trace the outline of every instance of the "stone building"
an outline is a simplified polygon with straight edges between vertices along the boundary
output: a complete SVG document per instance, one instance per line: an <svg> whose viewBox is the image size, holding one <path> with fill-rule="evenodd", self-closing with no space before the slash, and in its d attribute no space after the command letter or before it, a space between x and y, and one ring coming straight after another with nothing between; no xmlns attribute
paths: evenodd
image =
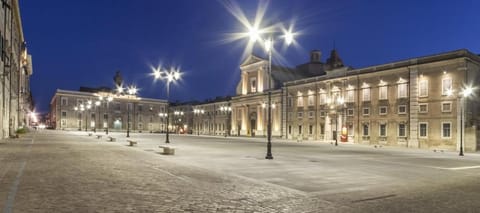
<svg viewBox="0 0 480 213"><path fill-rule="evenodd" d="M166 119L158 115L166 113L167 101L163 100L146 98L121 93L117 93L107 88L95 89L85 89L84 87L83 91L71 91L58 89L52 99L50 105L51 124L53 128L65 130L77 130L94 131L98 130L105 131L126 131L128 127L132 132L160 132L166 130Z"/></svg>
<svg viewBox="0 0 480 213"><path fill-rule="evenodd" d="M210 135L218 135L227 136L231 135L231 113L232 109L230 103L230 97L220 97L213 100L209 100L202 103L199 103L193 106L193 134Z"/></svg>
<svg viewBox="0 0 480 213"><path fill-rule="evenodd" d="M465 150L474 151L480 148L478 125L479 120L478 107L478 97L474 94L468 97L462 98L463 92L466 88L479 86L480 57L466 50L459 50L440 54L410 59L376 66L357 69L335 69L328 71L323 75L284 83L284 96L287 103L284 109L286 116L285 124L286 128L285 138L300 140L341 141L350 143L375 144L421 148L455 149L459 148L461 138L465 138Z"/></svg>
<svg viewBox="0 0 480 213"><path fill-rule="evenodd" d="M1 84L0 92L2 96L0 100L0 121L1 137L3 138L14 135L16 130L28 124L29 115L33 110L33 102L31 93L29 80L32 73L32 64L31 55L28 55L26 43L23 33L19 4L18 0L6 0L1 2L0 13L0 47L1 53L0 62Z"/></svg>

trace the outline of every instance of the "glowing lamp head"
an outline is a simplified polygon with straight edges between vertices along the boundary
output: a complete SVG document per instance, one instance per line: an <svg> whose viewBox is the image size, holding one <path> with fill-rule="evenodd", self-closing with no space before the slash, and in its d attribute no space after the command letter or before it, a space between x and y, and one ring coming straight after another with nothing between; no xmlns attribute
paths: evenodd
<svg viewBox="0 0 480 213"><path fill-rule="evenodd" d="M453 94L453 90L452 89L448 89L446 92L447 96L452 96Z"/></svg>
<svg viewBox="0 0 480 213"><path fill-rule="evenodd" d="M179 71L175 71L173 75L175 80L181 79L180 78L180 72Z"/></svg>
<svg viewBox="0 0 480 213"><path fill-rule="evenodd" d="M124 92L124 88L121 86L117 86L117 92L119 93L123 93Z"/></svg>
<svg viewBox="0 0 480 213"><path fill-rule="evenodd" d="M155 79L160 79L161 77L161 71L159 70L154 70L154 73L153 74Z"/></svg>
<svg viewBox="0 0 480 213"><path fill-rule="evenodd" d="M294 39L294 34L292 32L288 31L289 32L286 32L284 36L285 38L285 43L288 45L292 44Z"/></svg>
<svg viewBox="0 0 480 213"><path fill-rule="evenodd" d="M271 52L271 51L273 47L273 43L272 39L267 39L265 42L265 49L267 52Z"/></svg>
<svg viewBox="0 0 480 213"><path fill-rule="evenodd" d="M114 97L110 96L108 97L107 98L108 103L109 102L113 100L113 98Z"/></svg>
<svg viewBox="0 0 480 213"><path fill-rule="evenodd" d="M97 106L101 105L100 104L100 101L96 101L95 104Z"/></svg>
<svg viewBox="0 0 480 213"><path fill-rule="evenodd" d="M465 88L463 92L463 96L466 97L470 96L473 92L473 88L472 87L468 87L466 88Z"/></svg>
<svg viewBox="0 0 480 213"><path fill-rule="evenodd" d="M74 107L74 110L77 111L78 109L78 107Z"/></svg>
<svg viewBox="0 0 480 213"><path fill-rule="evenodd" d="M256 42L260 37L260 33L257 27L249 27L249 29L248 36L250 37L250 41L252 42Z"/></svg>
<svg viewBox="0 0 480 213"><path fill-rule="evenodd" d="M133 95L135 95L137 92L137 88L133 86L131 86L128 90L128 94Z"/></svg>

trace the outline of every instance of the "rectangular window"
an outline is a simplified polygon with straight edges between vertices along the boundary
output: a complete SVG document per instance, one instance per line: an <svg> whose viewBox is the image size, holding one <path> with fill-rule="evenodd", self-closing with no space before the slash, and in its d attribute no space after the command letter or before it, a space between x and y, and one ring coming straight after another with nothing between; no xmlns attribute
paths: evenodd
<svg viewBox="0 0 480 213"><path fill-rule="evenodd" d="M301 134L302 134L302 125L299 125L298 128L298 133Z"/></svg>
<svg viewBox="0 0 480 213"><path fill-rule="evenodd" d="M326 116L326 112L324 111L320 111L320 117L325 117Z"/></svg>
<svg viewBox="0 0 480 213"><path fill-rule="evenodd" d="M61 105L64 106L68 105L68 101L67 97L62 97L61 100Z"/></svg>
<svg viewBox="0 0 480 213"><path fill-rule="evenodd" d="M428 111L428 103L422 103L424 104L419 104L419 113L427 113Z"/></svg>
<svg viewBox="0 0 480 213"><path fill-rule="evenodd" d="M405 105L399 105L398 108L398 114L406 114L407 110L407 106Z"/></svg>
<svg viewBox="0 0 480 213"><path fill-rule="evenodd" d="M368 116L370 113L369 114L369 109L370 108L366 107L364 108L363 109L363 114L364 116Z"/></svg>
<svg viewBox="0 0 480 213"><path fill-rule="evenodd" d="M325 131L325 127L324 124L320 124L320 134L323 135L324 135Z"/></svg>
<svg viewBox="0 0 480 213"><path fill-rule="evenodd" d="M302 118L303 116L303 112L299 112L297 113L298 117L298 118Z"/></svg>
<svg viewBox="0 0 480 213"><path fill-rule="evenodd" d="M385 123L381 124L380 123L379 129L380 127L379 132L379 136L384 137L388 136L387 135L387 127L386 129L387 124L383 124Z"/></svg>
<svg viewBox="0 0 480 213"><path fill-rule="evenodd" d="M406 137L406 124L398 124L398 136L401 137Z"/></svg>
<svg viewBox="0 0 480 213"><path fill-rule="evenodd" d="M387 100L388 96L388 92L387 94L388 91L387 86L380 86L379 89L379 100Z"/></svg>
<svg viewBox="0 0 480 213"><path fill-rule="evenodd" d="M327 94L323 93L321 93L320 96L320 101L319 99L320 104L326 104Z"/></svg>
<svg viewBox="0 0 480 213"><path fill-rule="evenodd" d="M308 116L309 118L313 118L314 116L314 111L309 111Z"/></svg>
<svg viewBox="0 0 480 213"><path fill-rule="evenodd" d="M67 127L67 120L65 119L61 119L61 125L62 129L63 127Z"/></svg>
<svg viewBox="0 0 480 213"><path fill-rule="evenodd" d="M424 122L420 122L419 125L419 138L427 138L428 136L428 123Z"/></svg>
<svg viewBox="0 0 480 213"><path fill-rule="evenodd" d="M449 77L447 77L442 79L442 95L451 95L448 93L451 93L452 89L452 79Z"/></svg>
<svg viewBox="0 0 480 213"><path fill-rule="evenodd" d="M442 138L445 139L451 138L451 122L442 122Z"/></svg>
<svg viewBox="0 0 480 213"><path fill-rule="evenodd" d="M312 95L308 95L308 106L314 106L314 96Z"/></svg>
<svg viewBox="0 0 480 213"><path fill-rule="evenodd" d="M65 118L67 116L67 112L65 111L60 112L62 113L61 116L63 118Z"/></svg>
<svg viewBox="0 0 480 213"><path fill-rule="evenodd" d="M354 102L354 90L348 90L347 93L346 102L350 102L348 103Z"/></svg>
<svg viewBox="0 0 480 213"><path fill-rule="evenodd" d="M257 85L256 78L250 78L250 89L251 93L253 93L257 92Z"/></svg>
<svg viewBox="0 0 480 213"><path fill-rule="evenodd" d="M369 136L369 125L367 124L363 124L363 136Z"/></svg>
<svg viewBox="0 0 480 213"><path fill-rule="evenodd" d="M291 134L292 133L292 129L290 124L288 127L288 134Z"/></svg>
<svg viewBox="0 0 480 213"><path fill-rule="evenodd" d="M362 101L370 101L370 88L363 88L362 93Z"/></svg>
<svg viewBox="0 0 480 213"><path fill-rule="evenodd" d="M309 135L312 135L313 133L313 125L309 125Z"/></svg>
<svg viewBox="0 0 480 213"><path fill-rule="evenodd" d="M288 107L292 107L292 97L288 97L288 102L287 100L288 106Z"/></svg>
<svg viewBox="0 0 480 213"><path fill-rule="evenodd" d="M452 108L451 110L451 104L453 103L449 102L442 102L441 105L441 111L444 112L451 112Z"/></svg>
<svg viewBox="0 0 480 213"><path fill-rule="evenodd" d="M407 96L407 84L405 83L401 84L399 84L397 85L398 91L398 95L397 93L398 98L406 98Z"/></svg>
<svg viewBox="0 0 480 213"><path fill-rule="evenodd" d="M104 114L103 118L106 120L107 118L108 120L108 114Z"/></svg>
<svg viewBox="0 0 480 213"><path fill-rule="evenodd" d="M304 103L303 96L298 96L297 99L297 107L303 107L304 105L304 104L303 101Z"/></svg>
<svg viewBox="0 0 480 213"><path fill-rule="evenodd" d="M379 114L382 115L386 115L387 113L387 106L380 106L379 109Z"/></svg>
<svg viewBox="0 0 480 213"><path fill-rule="evenodd" d="M352 108L348 108L347 111L347 116L354 116L354 109Z"/></svg>
<svg viewBox="0 0 480 213"><path fill-rule="evenodd" d="M426 79L421 79L419 82L419 97L428 97L428 80Z"/></svg>

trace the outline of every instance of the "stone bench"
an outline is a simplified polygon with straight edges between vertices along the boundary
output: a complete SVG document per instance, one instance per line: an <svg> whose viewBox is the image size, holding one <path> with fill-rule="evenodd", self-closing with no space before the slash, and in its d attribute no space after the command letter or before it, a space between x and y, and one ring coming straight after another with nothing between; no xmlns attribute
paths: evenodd
<svg viewBox="0 0 480 213"><path fill-rule="evenodd" d="M88 133L88 136L92 136L92 133Z"/></svg>
<svg viewBox="0 0 480 213"><path fill-rule="evenodd" d="M168 155L174 155L175 153L175 149L171 147L165 146L159 146L159 148L163 148L163 153L161 154Z"/></svg>
<svg viewBox="0 0 480 213"><path fill-rule="evenodd" d="M129 146L133 146L138 143L137 141L129 140L126 141L129 143Z"/></svg>
<svg viewBox="0 0 480 213"><path fill-rule="evenodd" d="M110 136L108 136L108 141L112 142L116 142L116 138L114 138Z"/></svg>
<svg viewBox="0 0 480 213"><path fill-rule="evenodd" d="M103 138L102 137L102 135L96 135L97 139Z"/></svg>

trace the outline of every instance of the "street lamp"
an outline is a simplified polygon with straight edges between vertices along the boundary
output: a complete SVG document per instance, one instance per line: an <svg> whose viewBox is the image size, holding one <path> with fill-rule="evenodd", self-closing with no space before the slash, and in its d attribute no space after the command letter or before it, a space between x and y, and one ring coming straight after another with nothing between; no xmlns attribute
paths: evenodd
<svg viewBox="0 0 480 213"><path fill-rule="evenodd" d="M136 87L132 86L131 86L127 88L127 92L129 96L128 99L131 99L131 97L135 98L136 95L138 90ZM130 134L130 107L128 102L127 104L127 133L126 137L130 137L129 132Z"/></svg>
<svg viewBox="0 0 480 213"><path fill-rule="evenodd" d="M274 159L271 150L272 123L271 112L271 90L272 90L271 86L272 76L271 72L272 62L272 54L274 50L274 40L273 35L275 32L269 37L267 39L263 39L260 35L268 30L261 30L256 27L252 27L250 26L247 34L250 38L250 42L254 43L258 41L263 42L264 48L268 55L267 86L268 93L267 110L267 150L266 159ZM284 35L277 38L283 38L287 46L294 42L294 33L291 32L291 30L283 30Z"/></svg>
<svg viewBox="0 0 480 213"><path fill-rule="evenodd" d="M107 112L106 127L105 131L107 136L109 132L109 104L112 100L113 102L113 96L109 95L105 96L99 96L99 100L100 102L105 101L106 103L106 107L105 111Z"/></svg>
<svg viewBox="0 0 480 213"><path fill-rule="evenodd" d="M167 113L158 113L158 114L161 119L162 120L167 117ZM162 121L160 125L164 124L163 123ZM167 126L167 130L168 132L168 128Z"/></svg>
<svg viewBox="0 0 480 213"><path fill-rule="evenodd" d="M221 109L220 110L226 114L226 122L225 126L226 124L225 131L225 136L226 138L229 132L230 132L229 129L229 119L231 111L232 110L230 106L223 106L219 108Z"/></svg>
<svg viewBox="0 0 480 213"><path fill-rule="evenodd" d="M169 104L168 102L170 94L170 85L173 81L175 83L176 81L181 79L181 72L177 69L171 68L170 70L166 70L162 71L161 68L156 68L158 69L154 69L153 74L155 79L159 79L166 80L167 92L167 111L166 109L167 117L167 128L166 139L165 143L170 143L169 138L169 128L168 130L169 122Z"/></svg>
<svg viewBox="0 0 480 213"><path fill-rule="evenodd" d="M87 131L88 125L88 116L92 116L90 114L90 112L92 101L90 100L88 101L87 102L86 109L88 110L88 114L85 115L85 131Z"/></svg>
<svg viewBox="0 0 480 213"><path fill-rule="evenodd" d="M473 92L473 88L471 87L467 87L463 89L463 90L460 94L460 105L461 109L460 124L460 147L459 156L464 156L464 138L465 114L464 110L465 106L465 99L469 97ZM452 92L448 93L451 94L451 93Z"/></svg>
<svg viewBox="0 0 480 213"><path fill-rule="evenodd" d="M202 109L194 109L193 114L194 112L194 114L197 118L196 127L197 131L197 135L201 135L199 134L200 132L200 128L198 116L199 118L199 116L204 114L204 110ZM200 121L201 123L201 120Z"/></svg>

